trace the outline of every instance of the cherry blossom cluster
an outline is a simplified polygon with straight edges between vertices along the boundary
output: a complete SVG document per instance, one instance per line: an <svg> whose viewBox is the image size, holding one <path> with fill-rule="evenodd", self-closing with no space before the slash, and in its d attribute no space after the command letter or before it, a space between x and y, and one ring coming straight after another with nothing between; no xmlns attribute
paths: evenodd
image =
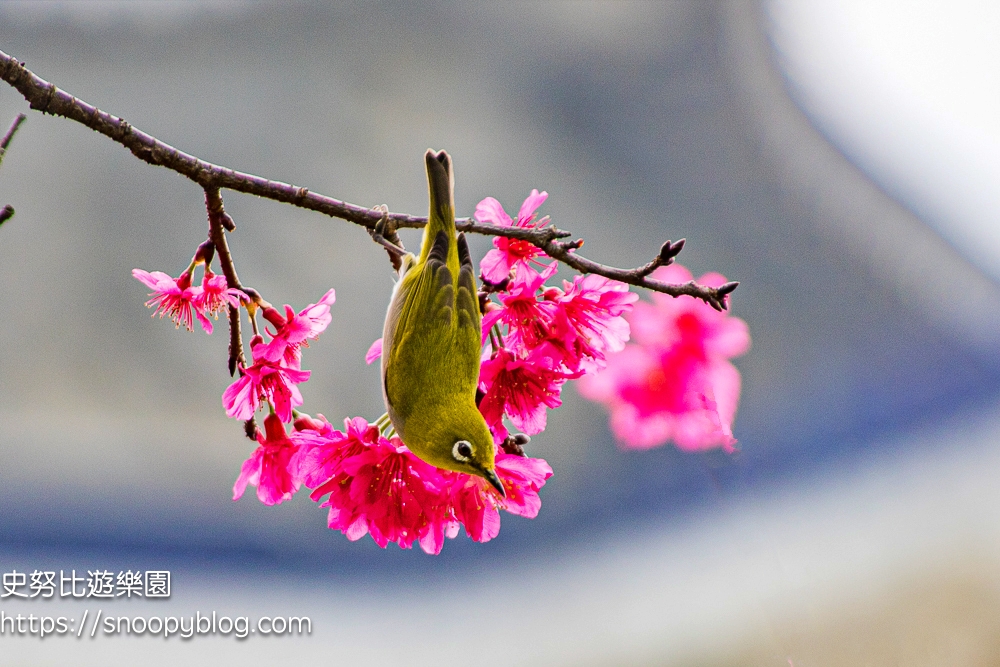
<svg viewBox="0 0 1000 667"><path fill-rule="evenodd" d="M133 269L133 276L152 290L146 305L155 308L153 315L166 316L173 320L178 328L183 325L188 331L193 331L193 321L196 316L205 333L212 334L213 326L209 318L216 319L219 312L229 306L238 308L245 295L238 290L228 287L225 277L213 274L210 267L214 254L214 246L208 242L199 246L188 268L176 279L160 271L149 272L139 269ZM204 265L203 278L200 286L193 284L193 275L198 265Z"/></svg>
<svg viewBox="0 0 1000 667"><path fill-rule="evenodd" d="M509 436L503 421L505 415L514 426L530 436L545 429L547 410L561 405L560 393L565 382L593 373L605 365L607 355L622 350L629 337L629 324L624 318L638 297L623 284L598 275L576 276L571 283L563 281L562 289L544 284L557 270L557 262L545 263L546 256L535 246L520 240L497 237L481 264L482 278L487 288L481 296L484 305L483 334L490 354L482 363L480 375L481 411L499 444ZM496 199L486 198L478 204L474 214L476 221L500 226L530 228L547 224L549 218L536 219L536 211L549 195L534 190L523 202L515 221L511 219Z"/></svg>
<svg viewBox="0 0 1000 667"><path fill-rule="evenodd" d="M312 371L301 370L301 348L308 345L308 340L315 340L331 322L330 307L335 301L335 292L332 288L316 304L311 304L297 314L286 304L284 315L268 304L263 304L262 313L263 318L275 327L274 332L264 329L271 340L265 343L262 335L258 333L251 338L250 347L253 364L248 367L239 366L241 377L224 391L222 399L227 416L242 420L251 419L257 410L266 405L275 413L282 423L290 423L293 418L293 409L303 404L303 398L296 385L308 380Z"/></svg>
<svg viewBox="0 0 1000 667"><path fill-rule="evenodd" d="M454 538L462 525L473 541L487 542L498 534L500 526L499 509L533 519L541 507L538 491L553 472L544 460L502 453L496 456L496 469L507 494L504 499L481 478L436 468L415 457L397 437L387 438L380 429L363 418L345 419L343 431L337 430L322 417L298 416L289 435L275 414L265 417L265 434L258 434L259 447L245 464L234 489L234 498L240 497L248 484L256 485L259 499L270 505L289 499L301 485L313 489L310 497L328 509L328 526L341 531L353 542L367 534L383 549L390 541L409 549L415 541L426 553L439 554L446 538Z"/></svg>
<svg viewBox="0 0 1000 667"><path fill-rule="evenodd" d="M416 541L426 553L439 554L446 537L454 538L462 525L473 540L485 543L499 532L499 509L532 518L540 511L538 491L553 472L545 461L501 453L496 460L497 473L506 491L505 499L480 477L438 469L417 458L397 437L387 437L388 425L383 419L373 425L361 417L345 420L344 431L337 430L320 414L315 418L293 410L303 402L296 385L308 379L310 371L302 371L300 346L318 337L331 321L330 309L335 297L332 289L321 300L296 314L288 305L283 315L270 306L262 308L263 317L276 328L263 332L271 339L265 343L262 334L255 335L250 344L254 364L241 370L242 377L225 390L222 400L228 416L248 420L261 406L268 405L263 431L255 433L259 446L244 464L234 487L234 500L241 497L247 486L256 486L258 498L268 506L288 500L303 486L312 489L311 498L328 508L328 525L354 541L367 534L384 549L390 541L409 549ZM292 433L286 432L286 423L292 423Z"/></svg>
<svg viewBox="0 0 1000 667"><path fill-rule="evenodd" d="M463 528L473 541L488 542L500 532L500 510L533 519L540 509L539 491L553 472L545 460L524 456L522 445L546 427L547 410L561 406L561 390L568 380L581 379L581 393L610 407L612 430L626 446L649 447L673 439L682 450L733 445L731 425L739 395L739 375L728 359L744 352L750 343L745 324L693 298L654 294L652 303L643 302L623 284L599 275L580 275L558 287L545 284L556 273L557 263L527 241L498 237L480 265L483 351L477 402L497 444L496 470L505 490L505 498L482 478L436 468L416 457L393 433L386 415L372 423L362 417L346 419L340 431L318 413L315 418L298 410L304 400L298 386L312 375L302 367L302 349L318 338L332 320L333 290L298 312L288 305L279 311L253 291L228 288L225 278L210 271L215 248L210 241L201 245L188 268L176 279L160 272L132 271L152 291L146 305L191 331L195 317L209 334L212 319L224 308L246 308L253 329L249 364L237 363L238 377L222 394L226 416L247 422L258 446L243 464L233 490L235 501L252 485L260 501L270 506L291 499L303 486L311 490L310 498L328 510L328 525L354 541L368 534L383 549L391 542L405 549L416 545L434 555ZM505 227L538 228L549 221L535 216L548 193L533 190L513 220L493 197L478 203L476 221ZM653 276L679 282L691 277L681 266L663 266ZM382 342L378 339L365 357L369 364L380 357ZM722 275L708 274L700 280L706 285L723 285ZM203 265L203 282L193 285L193 275ZM263 429L256 428L254 417L264 409ZM258 313L266 324L258 328Z"/></svg>
<svg viewBox="0 0 1000 667"><path fill-rule="evenodd" d="M344 431L337 430L320 414L315 418L296 410L304 401L298 386L309 379L311 371L302 369L302 348L321 334L332 320L330 310L335 301L334 289L299 312L286 305L282 311L263 300L256 292L228 288L225 277L212 274L213 244L202 244L188 268L177 279L160 272L133 271L134 276L152 290L147 305L191 331L196 317L208 334L213 330L209 319L228 306L247 309L254 333L249 343L250 364L238 363L239 378L223 392L222 403L228 417L252 423L258 410L266 410L262 429L250 429L259 446L244 463L234 486L234 500L241 498L248 486L255 487L260 501L270 506L288 500L303 486L313 490L311 497L329 510L327 523L354 541L367 533L383 548L391 541L407 549L417 542L427 553L439 553L446 537L454 538L462 526L474 541L485 542L499 534L500 509L533 519L540 509L539 490L553 473L546 461L500 451L495 459L496 470L505 490L505 498L480 478L433 467L413 455L397 437L389 437L377 426L360 417L346 420ZM191 285L196 267L203 266L202 286ZM266 324L259 330L257 323L258 313Z"/></svg>
<svg viewBox="0 0 1000 667"><path fill-rule="evenodd" d="M536 246L517 239L495 238L494 247L481 262L482 280L496 292L497 301L485 303L484 336L492 345L491 355L482 365L479 388L484 394L480 407L499 443L508 435L500 419L506 415L515 426L530 435L545 428L546 409L560 406L560 389L567 379L578 379L581 395L609 406L612 431L623 446L644 449L672 441L682 450L693 451L719 447L732 451L736 442L732 430L741 388L740 374L729 360L748 351L751 339L745 322L692 297L652 293L652 303L639 301L624 285L597 275L577 276L560 289L543 285L556 269ZM476 208L476 221L502 226L534 227L547 225L548 218L536 219L535 212L548 196L535 190L524 202L514 221L493 198L484 199ZM652 278L677 285L692 280L690 271L674 263L656 268ZM698 279L699 284L716 287L727 283L723 275L711 272Z"/></svg>

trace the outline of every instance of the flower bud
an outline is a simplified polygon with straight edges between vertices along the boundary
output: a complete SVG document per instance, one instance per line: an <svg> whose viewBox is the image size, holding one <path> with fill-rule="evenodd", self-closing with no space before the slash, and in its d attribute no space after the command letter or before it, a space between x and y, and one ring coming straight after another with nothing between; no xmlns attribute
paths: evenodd
<svg viewBox="0 0 1000 667"><path fill-rule="evenodd" d="M207 240L199 245L193 259L194 263L204 263L206 267L210 265L214 259L215 249L214 243L210 240Z"/></svg>

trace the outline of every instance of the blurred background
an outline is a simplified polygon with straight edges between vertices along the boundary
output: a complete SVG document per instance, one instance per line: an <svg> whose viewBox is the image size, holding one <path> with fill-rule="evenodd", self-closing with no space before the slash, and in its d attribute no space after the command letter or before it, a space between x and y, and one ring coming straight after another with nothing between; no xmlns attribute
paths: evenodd
<svg viewBox="0 0 1000 667"><path fill-rule="evenodd" d="M17 209L0 236L0 570L170 569L174 592L168 602L109 602L104 613L310 615L314 630L309 637L172 639L0 637L0 651L18 664L162 663L308 659L357 664L635 665L990 665L1000 663L1000 356L1000 45L1000 10L994 2L694 1L677 2L363 3L0 2L0 48L61 88L200 158L364 205L420 214L427 208L422 153L428 146L452 152L459 214L492 195L513 211L533 187L551 193L541 212L586 240L589 258L636 267L665 239L689 239L680 261L698 275L712 269L740 282L731 310L749 323L754 349L737 361L745 389L735 427L739 453L627 452L615 447L604 411L570 389L528 451L554 466L537 520L505 516L499 538L481 546L460 535L437 556L345 540L304 493L279 507L265 508L250 494L233 504L231 486L253 446L222 412L227 337L183 332L149 316L133 267L179 274L206 233L202 192L177 174L140 163L127 150L73 122L31 112L15 90L0 85L0 124L29 113L0 168L0 201ZM349 223L235 193L223 193L238 230L229 237L241 278L273 302L302 307L336 287L332 325L306 353L305 409L333 420L382 412L377 369L364 365L364 352L379 334L393 279L385 254ZM81 615L94 601L1 601L0 611ZM473 254L483 256L489 240L474 239Z"/></svg>

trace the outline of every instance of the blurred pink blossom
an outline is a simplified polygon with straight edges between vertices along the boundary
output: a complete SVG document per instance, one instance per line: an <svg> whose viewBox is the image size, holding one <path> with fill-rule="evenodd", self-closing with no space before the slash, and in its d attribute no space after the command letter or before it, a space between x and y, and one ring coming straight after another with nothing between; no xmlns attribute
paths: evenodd
<svg viewBox="0 0 1000 667"><path fill-rule="evenodd" d="M611 410L611 429L624 447L649 448L672 440L680 449L691 451L721 446L731 451L736 441L733 437L731 427L738 405L740 390L740 374L728 360L745 352L750 346L749 332L743 320L715 310L700 300L686 296L675 298L654 292L652 303L638 302L628 317L633 341L618 353L607 356L607 367L598 373L581 379L579 387L583 396L606 404ZM658 269L652 276L659 281L682 283L693 279L687 269L676 264ZM701 276L699 283L717 287L726 281L723 276L714 273Z"/></svg>

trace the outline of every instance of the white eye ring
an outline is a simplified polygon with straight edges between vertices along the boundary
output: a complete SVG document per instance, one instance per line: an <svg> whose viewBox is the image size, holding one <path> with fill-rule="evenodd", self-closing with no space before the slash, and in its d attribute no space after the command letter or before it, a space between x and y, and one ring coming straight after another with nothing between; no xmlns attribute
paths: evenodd
<svg viewBox="0 0 1000 667"><path fill-rule="evenodd" d="M473 452L471 443L465 440L460 440L454 443L452 453L454 459L461 462L468 462L471 458Z"/></svg>

